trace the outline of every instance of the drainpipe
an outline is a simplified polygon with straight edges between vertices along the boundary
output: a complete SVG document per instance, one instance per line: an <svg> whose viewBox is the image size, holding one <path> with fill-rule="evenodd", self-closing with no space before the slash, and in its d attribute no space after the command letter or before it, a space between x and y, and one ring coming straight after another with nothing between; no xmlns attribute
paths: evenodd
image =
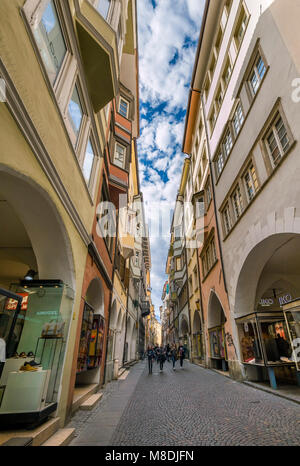
<svg viewBox="0 0 300 466"><path fill-rule="evenodd" d="M184 244L185 260L186 264L187 284L187 292L188 306L189 320L190 340L190 360L192 360L193 348L192 328L191 317L190 299L189 286L188 267L187 256L186 243L185 226L184 207L184 202L181 201L183 205L183 218L184 238Z"/></svg>

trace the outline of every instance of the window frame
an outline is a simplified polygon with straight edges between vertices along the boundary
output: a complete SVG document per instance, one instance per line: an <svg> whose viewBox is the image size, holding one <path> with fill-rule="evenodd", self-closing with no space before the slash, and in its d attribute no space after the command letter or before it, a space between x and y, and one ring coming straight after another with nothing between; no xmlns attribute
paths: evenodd
<svg viewBox="0 0 300 466"><path fill-rule="evenodd" d="M233 115L231 121L232 126L234 135L234 139L237 139L238 135L239 135L244 123L245 119L244 110L240 98L234 110ZM238 110L240 107L242 118L243 119L238 118L239 126L238 131L236 130L235 121L235 116L238 115Z"/></svg>
<svg viewBox="0 0 300 466"><path fill-rule="evenodd" d="M233 226L232 221L230 207L228 200L225 206L222 211L223 225L225 236L227 236L231 230ZM226 215L227 214L229 215Z"/></svg>
<svg viewBox="0 0 300 466"><path fill-rule="evenodd" d="M230 197L232 203L235 220L237 222L243 213L245 208L244 209L243 201L242 190L241 192L240 182L238 181L233 190ZM235 194L238 194L238 203L235 203L234 196L235 198ZM238 214L237 212L238 209ZM237 206L237 210L236 208Z"/></svg>
<svg viewBox="0 0 300 466"><path fill-rule="evenodd" d="M97 169L99 158L98 154L97 153L94 135L92 130L90 130L85 146L85 150L83 151L82 152L81 156L81 160L79 160L81 167L83 176L86 182L88 188L91 193L92 190L95 182ZM93 150L93 154L94 156L91 168L89 180L87 181L84 175L83 169L87 151L88 144L90 141Z"/></svg>
<svg viewBox="0 0 300 466"><path fill-rule="evenodd" d="M238 12L236 23L234 27L233 38L234 38L234 42L237 54L238 54L239 51L244 39L248 24L249 24L250 15L248 10L244 2L241 2L241 4L240 8ZM243 22L244 17L246 17L245 26L242 37L238 38L238 33L241 29Z"/></svg>
<svg viewBox="0 0 300 466"><path fill-rule="evenodd" d="M256 173L256 169L255 165L252 159L243 173L242 177L244 185L248 203L249 205L255 197L259 189L259 185L258 178ZM251 198L250 196L246 179L246 177L248 174L250 179L253 191L253 195ZM253 168L255 175L255 179L254 181L253 174L251 168Z"/></svg>
<svg viewBox="0 0 300 466"><path fill-rule="evenodd" d="M213 230L209 237L206 245L203 249L202 254L201 252L201 257L203 276L203 280L208 276L210 272L218 261L218 259L216 247L215 236Z"/></svg>
<svg viewBox="0 0 300 466"><path fill-rule="evenodd" d="M287 153L293 142L294 141L290 139L290 135L285 120L282 116L279 108L272 121L271 125L269 125L268 130L264 138L265 147L266 147L273 170L277 167L281 160L285 155ZM276 124L281 120L285 129L285 136L288 140L288 144L285 150L282 146L281 140L277 132ZM279 151L280 156L276 164L274 158L273 158L268 139L272 134L276 142L276 146Z"/></svg>
<svg viewBox="0 0 300 466"><path fill-rule="evenodd" d="M129 115L130 106L130 102L122 96L120 96L118 106L118 113L124 117L124 118L128 119ZM120 109L121 109L121 105L122 101L126 103L127 107L126 115L124 115Z"/></svg>
<svg viewBox="0 0 300 466"><path fill-rule="evenodd" d="M120 169L125 170L126 170L127 156L127 147L116 139L115 138L114 143L113 161L112 163ZM116 150L117 146L118 145L124 149L124 159L123 166L121 166L115 163Z"/></svg>
<svg viewBox="0 0 300 466"><path fill-rule="evenodd" d="M260 88L268 69L268 66L264 57L259 48L256 52L255 58L251 67L250 71L248 75L247 82L250 93L253 99L256 96ZM261 76L258 70L257 65L259 59L261 60L263 64L264 70L263 76ZM253 75L253 73L256 77L258 83L256 89L253 87L251 78Z"/></svg>

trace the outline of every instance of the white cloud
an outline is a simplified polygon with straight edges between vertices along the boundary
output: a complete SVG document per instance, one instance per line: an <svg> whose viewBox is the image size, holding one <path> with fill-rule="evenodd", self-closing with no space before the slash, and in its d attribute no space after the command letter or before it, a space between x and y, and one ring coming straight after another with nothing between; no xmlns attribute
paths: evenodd
<svg viewBox="0 0 300 466"><path fill-rule="evenodd" d="M174 207L181 176L182 164L185 157L181 152L184 127L184 118L181 113L186 109L188 98L188 91L195 57L196 45L198 39L203 8L205 0L157 0L155 9L151 0L138 0L139 56L140 86L140 98L143 105L141 111L141 135L138 141L138 146L141 188L145 202L149 204L163 202L165 207ZM152 271L151 269L152 297L157 313L161 304L161 293L166 278L165 267L169 243L169 222L165 221L167 225L163 234L163 238L151 238ZM146 215L150 214L150 209L146 205ZM181 120L177 115L180 110ZM159 106L164 104L163 110ZM160 176L163 171L165 176Z"/></svg>

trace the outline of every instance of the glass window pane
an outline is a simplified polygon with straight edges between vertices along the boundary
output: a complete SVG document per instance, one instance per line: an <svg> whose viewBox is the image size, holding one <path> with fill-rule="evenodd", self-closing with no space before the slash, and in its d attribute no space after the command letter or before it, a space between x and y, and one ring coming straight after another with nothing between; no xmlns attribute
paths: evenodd
<svg viewBox="0 0 300 466"><path fill-rule="evenodd" d="M127 118L128 108L128 103L122 99L120 99L119 113L120 113L125 117Z"/></svg>
<svg viewBox="0 0 300 466"><path fill-rule="evenodd" d="M266 69L265 65L261 57L259 57L257 61L256 68L257 66L258 73L260 77L260 79L262 79L265 73Z"/></svg>
<svg viewBox="0 0 300 466"><path fill-rule="evenodd" d="M276 322L261 322L261 328L263 340L267 361L268 363L283 362L291 362L292 350L289 341L288 332L284 321L280 321Z"/></svg>
<svg viewBox="0 0 300 466"><path fill-rule="evenodd" d="M52 84L54 83L62 64L67 50L53 0L50 0L45 9L40 22L35 30L33 31L35 39L43 61Z"/></svg>
<svg viewBox="0 0 300 466"><path fill-rule="evenodd" d="M112 0L98 0L97 9L102 16L106 19L107 17L110 5L110 1Z"/></svg>
<svg viewBox="0 0 300 466"><path fill-rule="evenodd" d="M121 146L120 144L116 144L115 150L114 163L118 166L122 168L124 168L125 156L125 147Z"/></svg>
<svg viewBox="0 0 300 466"><path fill-rule="evenodd" d="M94 157L95 156L91 142L91 140L89 139L86 151L83 167L83 174L86 181L88 184L90 179L93 165Z"/></svg>
<svg viewBox="0 0 300 466"><path fill-rule="evenodd" d="M73 130L75 134L77 139L79 132L83 116L83 112L82 107L80 101L79 94L77 88L77 86L75 85L71 99L69 104L68 111L69 119Z"/></svg>
<svg viewBox="0 0 300 466"><path fill-rule="evenodd" d="M282 118L280 118L276 124L276 128L281 145L284 152L289 148L289 140L288 138L286 129L283 122Z"/></svg>
<svg viewBox="0 0 300 466"><path fill-rule="evenodd" d="M239 339L240 343L243 362L250 364L259 364L263 363L263 359L262 355L261 346L258 338L256 325L255 322L247 321L242 323L238 324L238 329Z"/></svg>
<svg viewBox="0 0 300 466"><path fill-rule="evenodd" d="M280 151L278 146L274 135L273 132L272 132L270 136L268 138L268 143L271 154L273 161L274 165L277 165L278 162L281 157Z"/></svg>
<svg viewBox="0 0 300 466"><path fill-rule="evenodd" d="M259 86L259 82L255 71L253 71L253 73L250 79L251 84L253 91L253 92L255 95Z"/></svg>

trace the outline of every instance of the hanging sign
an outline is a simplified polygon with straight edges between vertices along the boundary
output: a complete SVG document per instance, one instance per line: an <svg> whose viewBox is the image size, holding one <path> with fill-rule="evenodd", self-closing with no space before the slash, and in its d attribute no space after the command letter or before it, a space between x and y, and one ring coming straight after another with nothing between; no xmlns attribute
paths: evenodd
<svg viewBox="0 0 300 466"><path fill-rule="evenodd" d="M5 310L9 310L14 311L16 310L19 302L11 298L9 298L6 303L5 308ZM27 293L16 293L19 295L23 297L21 305L21 310L25 310L25 312L28 308L28 298L29 294Z"/></svg>

